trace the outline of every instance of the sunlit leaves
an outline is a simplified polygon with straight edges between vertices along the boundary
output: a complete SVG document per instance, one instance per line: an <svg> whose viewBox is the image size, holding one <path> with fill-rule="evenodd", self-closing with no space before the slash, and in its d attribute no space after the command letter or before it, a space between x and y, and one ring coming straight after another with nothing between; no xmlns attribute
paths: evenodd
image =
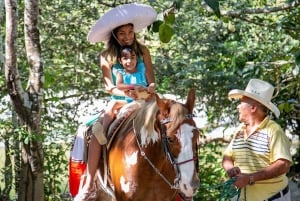
<svg viewBox="0 0 300 201"><path fill-rule="evenodd" d="M219 0L205 0L205 1L209 7L213 10L216 15L216 16L220 18L221 17L219 5Z"/></svg>
<svg viewBox="0 0 300 201"><path fill-rule="evenodd" d="M173 13L168 13L168 14L164 16L165 23L171 25L173 25L175 21L175 14Z"/></svg>
<svg viewBox="0 0 300 201"><path fill-rule="evenodd" d="M155 21L152 25L152 30L154 33L158 33L159 32L159 28L162 23L163 25L163 21L159 20Z"/></svg>
<svg viewBox="0 0 300 201"><path fill-rule="evenodd" d="M174 29L173 25L175 22L175 12L174 14L171 10L170 12L167 12L158 14L157 21L154 22L152 26L152 31L154 32L158 32L160 41L164 43L168 43L171 39L174 34Z"/></svg>
<svg viewBox="0 0 300 201"><path fill-rule="evenodd" d="M300 65L300 50L295 56L295 61L297 65Z"/></svg>
<svg viewBox="0 0 300 201"><path fill-rule="evenodd" d="M173 29L169 24L165 23L164 23L160 25L159 28L159 37L162 42L167 43L171 40L171 38L174 33Z"/></svg>
<svg viewBox="0 0 300 201"><path fill-rule="evenodd" d="M144 3L151 4L159 14L153 25L149 28L150 32L142 32L146 37L142 37L150 50L154 67L157 86L157 91L161 93L186 94L187 89L193 86L197 89L197 101L205 107L209 122L209 129L218 126L218 122L236 122L236 114L235 105L227 99L227 94L230 89L237 88L243 89L250 78L257 77L271 82L280 90L274 101L280 109L282 122L290 122L299 119L299 82L300 54L296 54L299 50L299 8L278 14L274 13L262 16L251 16L255 23L240 19L226 17L216 18L220 13L219 9L225 10L250 9L261 5L256 1L228 1L208 0L204 1L215 13L208 12L200 1L173 0L169 1L157 0L159 1L140 1ZM109 97L104 92L98 56L105 44L89 44L86 40L86 35L91 26L109 7L96 1L92 2L80 0L76 1L48 0L41 2L40 31L45 72L45 100L43 120L43 129L46 136L52 139L71 137L77 125L75 118L79 110L76 105L64 104L63 99L69 95L74 97L73 102L79 103L86 102L91 106L96 97ZM20 69L21 79L28 76L26 59L20 57L17 64ZM207 173L203 172L206 178L214 181L216 175L215 166ZM33 136L23 133L25 143L29 143ZM282 65L276 64L278 60L288 61L288 64ZM5 86L3 75L0 79L0 86ZM203 155L203 161L211 162L210 158ZM174 3L175 11L169 9ZM25 49L19 45L20 53ZM18 38L19 44L21 44L22 38ZM75 90L79 94L72 94ZM296 126L295 122L289 126ZM292 103L288 100L297 100ZM20 25L20 30L24 27ZM22 32L18 33L22 36Z"/></svg>
<svg viewBox="0 0 300 201"><path fill-rule="evenodd" d="M175 4L175 8L178 10L181 8L184 0L174 0L173 3Z"/></svg>

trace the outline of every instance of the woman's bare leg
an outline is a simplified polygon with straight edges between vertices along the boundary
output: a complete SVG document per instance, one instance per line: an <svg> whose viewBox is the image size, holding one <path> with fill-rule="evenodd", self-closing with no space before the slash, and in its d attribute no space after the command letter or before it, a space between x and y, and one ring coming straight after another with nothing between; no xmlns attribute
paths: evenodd
<svg viewBox="0 0 300 201"><path fill-rule="evenodd" d="M88 156L86 172L87 175L85 188L86 186L87 190L91 190L93 188L95 175L99 164L100 156L101 146L94 135L92 135L90 143L89 142Z"/></svg>
<svg viewBox="0 0 300 201"><path fill-rule="evenodd" d="M124 101L115 101L117 100L113 101L108 105L108 107L105 112L102 121L103 129L104 133L106 133L109 127L109 126L115 118L116 116L116 111L118 111L121 107L125 105L127 103Z"/></svg>
<svg viewBox="0 0 300 201"><path fill-rule="evenodd" d="M74 199L74 201L94 201L96 200L98 196L97 189L95 188L95 184L94 180L98 166L100 158L101 145L99 143L97 139L93 134L91 137L91 139L89 144L88 155L85 183L84 183L82 188L79 192Z"/></svg>
<svg viewBox="0 0 300 201"><path fill-rule="evenodd" d="M85 183L82 188L81 190L75 198L74 201L86 201L95 200L97 197L97 193L94 185L94 181L95 177L98 167L100 159L100 157L101 145L106 143L106 138L105 133L109 126L109 125L115 117L114 111L118 109L122 106L124 105L124 103L112 102L111 102L105 112L103 117L99 117L101 118L94 124L92 129L93 133L89 144L88 155L87 165L86 172L86 178Z"/></svg>
<svg viewBox="0 0 300 201"><path fill-rule="evenodd" d="M113 111L109 111L105 112L103 120L103 129L104 133L106 133L108 128L110 124L113 120L115 115L114 115Z"/></svg>

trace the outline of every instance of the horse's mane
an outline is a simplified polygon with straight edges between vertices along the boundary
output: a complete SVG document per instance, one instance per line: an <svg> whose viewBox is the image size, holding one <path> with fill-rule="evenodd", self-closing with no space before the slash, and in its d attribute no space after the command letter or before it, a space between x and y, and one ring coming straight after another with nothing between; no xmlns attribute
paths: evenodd
<svg viewBox="0 0 300 201"><path fill-rule="evenodd" d="M123 128L119 132L124 133L133 128L135 129L135 132L141 142L141 145L144 146L152 142L155 142L158 138L158 133L156 132L154 127L156 119L156 115L158 111L158 107L155 100L150 100L152 101L145 102L140 104L138 108L132 112L132 113L127 119L124 123L124 124Z"/></svg>
<svg viewBox="0 0 300 201"><path fill-rule="evenodd" d="M154 124L157 120L157 116L159 109L156 100L154 100L144 103L140 103L139 108L133 111L133 113L128 117L120 131L122 133L127 133L130 129L134 129L137 136L140 141L142 146L146 146L150 143L155 143L159 138L158 131ZM170 118L171 122L168 132L169 133L173 132L178 129L179 125L183 122L188 111L186 107L182 104L169 99L162 99L166 107L165 116L164 118Z"/></svg>

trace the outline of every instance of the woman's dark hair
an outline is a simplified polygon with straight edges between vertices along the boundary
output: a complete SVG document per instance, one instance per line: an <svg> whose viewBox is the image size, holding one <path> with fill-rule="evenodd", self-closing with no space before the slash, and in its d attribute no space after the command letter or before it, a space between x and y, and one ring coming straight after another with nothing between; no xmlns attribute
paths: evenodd
<svg viewBox="0 0 300 201"><path fill-rule="evenodd" d="M115 37L119 29L125 25L121 25L113 30L109 40L107 44L107 47L105 51L104 49L103 55L105 56L106 60L111 62L112 64L116 62L117 61L118 53L120 52L121 48L121 46ZM132 45L132 48L134 48L137 55L139 57L143 55L142 49L143 45L137 41L136 36L135 34L134 36L134 40ZM129 23L133 28L134 25L130 23ZM126 25L128 25L127 23Z"/></svg>

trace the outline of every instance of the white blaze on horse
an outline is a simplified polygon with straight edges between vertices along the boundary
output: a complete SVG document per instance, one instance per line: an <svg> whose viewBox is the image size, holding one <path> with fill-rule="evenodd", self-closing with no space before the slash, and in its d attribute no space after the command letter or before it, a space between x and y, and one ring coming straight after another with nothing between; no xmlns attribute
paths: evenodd
<svg viewBox="0 0 300 201"><path fill-rule="evenodd" d="M108 162L109 182L113 188L116 201L151 201L155 200L164 201L175 201L179 193L184 199L189 200L195 195L200 184L197 170L198 162L198 155L197 144L199 136L199 132L193 119L193 111L195 100L195 90L190 90L185 104L180 103L169 99L161 99L156 94L156 99L142 104L140 108L133 111L119 127L116 133L108 145L108 154L107 158ZM105 172L102 165L99 172Z"/></svg>

